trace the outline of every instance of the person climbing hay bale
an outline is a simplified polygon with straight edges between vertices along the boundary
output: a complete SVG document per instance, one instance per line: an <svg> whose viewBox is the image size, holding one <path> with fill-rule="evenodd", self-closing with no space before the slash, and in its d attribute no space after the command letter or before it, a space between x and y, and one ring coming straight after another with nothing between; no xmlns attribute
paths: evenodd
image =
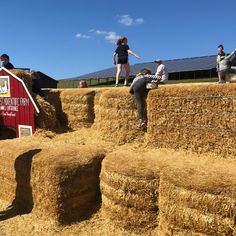
<svg viewBox="0 0 236 236"><path fill-rule="evenodd" d="M236 175L235 171L236 165L236 160L218 159L204 156L202 157L191 155L174 158L173 155L162 169L159 193L159 235L197 235L197 233L201 235L234 235L235 230L236 204Z"/></svg>
<svg viewBox="0 0 236 236"><path fill-rule="evenodd" d="M104 161L103 161L100 179L101 179L100 185L102 194L102 211L106 218L110 219L114 224L127 230L141 232L155 228L157 224L156 220L158 213L158 205L157 205L159 181L157 166L154 161L150 156L143 153L136 153L129 151L118 151L108 155Z"/></svg>

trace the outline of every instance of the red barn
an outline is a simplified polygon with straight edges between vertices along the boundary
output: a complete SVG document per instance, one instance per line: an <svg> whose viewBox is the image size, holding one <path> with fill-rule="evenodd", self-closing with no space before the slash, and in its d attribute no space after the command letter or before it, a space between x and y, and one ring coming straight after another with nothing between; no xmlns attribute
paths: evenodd
<svg viewBox="0 0 236 236"><path fill-rule="evenodd" d="M39 110L27 88L22 80L8 70L2 67L0 70L0 125L5 127L14 128L16 131L16 137L19 137L31 135L35 132L35 113L39 113Z"/></svg>

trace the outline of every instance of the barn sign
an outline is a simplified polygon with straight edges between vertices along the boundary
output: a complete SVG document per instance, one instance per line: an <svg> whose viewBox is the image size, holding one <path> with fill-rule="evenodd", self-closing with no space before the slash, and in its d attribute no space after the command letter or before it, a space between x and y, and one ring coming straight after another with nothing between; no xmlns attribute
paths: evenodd
<svg viewBox="0 0 236 236"><path fill-rule="evenodd" d="M39 113L39 110L35 103L24 82L19 78L8 70L2 67L0 70L0 126L4 126L10 128L14 128L16 131L16 137L31 136L35 131L35 113Z"/></svg>

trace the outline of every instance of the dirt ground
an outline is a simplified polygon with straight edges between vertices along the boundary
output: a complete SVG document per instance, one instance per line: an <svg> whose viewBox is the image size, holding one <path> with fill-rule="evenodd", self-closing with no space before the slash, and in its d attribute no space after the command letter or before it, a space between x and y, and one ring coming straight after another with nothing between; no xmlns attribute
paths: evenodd
<svg viewBox="0 0 236 236"><path fill-rule="evenodd" d="M115 235L119 236L128 235L137 235L123 230L114 225L105 218L100 211L98 205L98 210L90 219L67 226L57 226L53 221L47 220L47 221L39 219L32 213L21 215L17 214L16 210L9 208L8 203L0 201L0 236L12 236L38 235L46 236L57 235L96 235L108 235L106 236ZM143 137L131 144L126 144L122 146L118 146L110 142L101 141L99 134L95 131L91 129L81 129L74 132L61 134L57 135L49 131L37 131L33 139L37 139L39 143L42 142L51 142L68 143L76 145L78 144L82 145L91 144L96 146L105 148L109 152L119 149L125 149L139 151L137 150L143 151L148 150L147 144L145 142L145 137ZM148 232L144 235L155 235L155 232Z"/></svg>

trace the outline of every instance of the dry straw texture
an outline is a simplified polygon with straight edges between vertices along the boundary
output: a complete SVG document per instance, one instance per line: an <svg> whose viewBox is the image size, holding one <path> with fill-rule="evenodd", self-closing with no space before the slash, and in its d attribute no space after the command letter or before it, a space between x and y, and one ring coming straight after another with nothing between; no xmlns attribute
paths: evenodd
<svg viewBox="0 0 236 236"><path fill-rule="evenodd" d="M197 84L191 85L187 85L163 86L156 90L150 92L148 99L148 141L157 147L172 148L176 149L181 148L190 149L199 153L208 152L213 152L222 156L236 155L235 143L236 139L236 85L232 84L219 85L215 84Z"/></svg>
<svg viewBox="0 0 236 236"><path fill-rule="evenodd" d="M102 210L103 214L119 227L132 231L143 232L148 229L155 228L157 224L156 220L158 213L158 205L157 205L159 181L158 172L158 167L155 161L147 155L143 153L137 153L126 151L118 151L108 155L103 162L101 176L101 183L100 183L102 195Z"/></svg>
<svg viewBox="0 0 236 236"><path fill-rule="evenodd" d="M34 199L34 206L33 213L34 213L42 218L51 218L62 224L64 224L79 220L89 216L96 205L100 197L99 180L99 176L101 168L101 163L104 156L104 151L91 146L86 146L62 145L58 144L54 145L54 148L50 147L44 149L39 153L35 159L32 182L33 195Z"/></svg>
<svg viewBox="0 0 236 236"><path fill-rule="evenodd" d="M63 90L60 95L62 112L66 114L66 118L68 122L68 127L74 130L75 130L82 127L91 127L94 121L95 116L94 111L94 103L95 91L91 89L87 89L86 88L82 89L75 89Z"/></svg>
<svg viewBox="0 0 236 236"><path fill-rule="evenodd" d="M159 218L159 235L235 235L236 231L235 225L236 209L236 162L232 160L220 160L213 158L194 156L190 157L189 155L185 157L170 158L162 167L159 195L159 207L160 211Z"/></svg>
<svg viewBox="0 0 236 236"><path fill-rule="evenodd" d="M121 144L133 141L135 139L142 134L138 127L138 123L135 100L133 96L129 94L128 89L122 88L123 89L115 88L103 92L96 100L95 109L95 115L96 113L94 128L100 131L102 138L108 141L111 141L115 143Z"/></svg>
<svg viewBox="0 0 236 236"><path fill-rule="evenodd" d="M0 173L0 182L2 190L0 193L0 199L16 206L24 212L32 212L42 219L51 219L57 223L66 224L87 217L92 211L97 204L100 197L99 180L99 176L101 168L101 162L105 155L103 150L92 146L76 146L67 144L60 142L53 142L41 143L35 138L25 138L8 141L1 141L0 160L1 164Z"/></svg>
<svg viewBox="0 0 236 236"><path fill-rule="evenodd" d="M24 82L30 93L32 93L32 78L31 73L21 70L17 69L13 69L12 71L11 69L11 72L24 81Z"/></svg>
<svg viewBox="0 0 236 236"><path fill-rule="evenodd" d="M35 98L37 106L38 106L40 113L36 114L36 118L35 120L36 124L36 128L38 128L48 130L55 130L57 125L57 120L55 107L47 101L41 97L40 96L36 96Z"/></svg>

